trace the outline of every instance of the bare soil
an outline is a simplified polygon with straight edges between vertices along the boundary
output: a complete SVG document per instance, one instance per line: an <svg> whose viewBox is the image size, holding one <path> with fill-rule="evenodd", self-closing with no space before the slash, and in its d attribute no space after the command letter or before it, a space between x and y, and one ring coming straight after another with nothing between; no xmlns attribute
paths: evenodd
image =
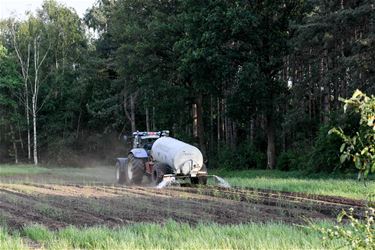
<svg viewBox="0 0 375 250"><path fill-rule="evenodd" d="M286 192L276 192L268 190L260 190L233 188L228 189L211 186L203 187L170 187L163 189L157 189L152 187L126 186L114 185L109 183L110 177L104 177L102 184L97 178L79 182L81 178L65 176L65 177L43 174L41 175L15 177L10 181L6 182L4 178L0 179L0 221L4 221L10 229L19 229L28 224L41 224L51 229L57 229L71 225L78 227L100 225L112 227L141 222L165 223L169 219L194 224L199 222L225 224L236 224L254 222L282 222L292 224L303 224L308 220L333 220L341 209L355 208L360 212L366 205L364 201L347 199L340 197L320 196Z"/></svg>

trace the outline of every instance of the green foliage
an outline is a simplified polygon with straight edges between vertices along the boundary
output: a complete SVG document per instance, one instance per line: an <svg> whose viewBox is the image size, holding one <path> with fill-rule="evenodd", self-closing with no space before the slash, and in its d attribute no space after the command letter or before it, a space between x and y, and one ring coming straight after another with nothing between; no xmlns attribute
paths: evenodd
<svg viewBox="0 0 375 250"><path fill-rule="evenodd" d="M363 219L359 219L353 214L354 210L353 208L350 208L348 212L344 210L338 215L337 220L340 224L332 228L320 228L314 225L313 227L323 235L323 240L326 247L333 241L337 241L342 242L340 248L347 247L351 249L356 249L371 250L375 249L375 210L372 208L370 208L366 211ZM345 220L345 223L342 221Z"/></svg>
<svg viewBox="0 0 375 250"><path fill-rule="evenodd" d="M344 110L345 113L349 107L355 112L360 114L359 129L353 136L346 135L342 128L334 128L329 131L330 134L334 133L340 137L344 142L340 148L340 163L351 160L359 172L358 179L367 177L368 173L375 173L375 121L375 97L373 96L369 97L365 94L358 90L356 90L351 98L346 100L341 100L345 103Z"/></svg>
<svg viewBox="0 0 375 250"><path fill-rule="evenodd" d="M331 172L335 171L341 167L339 159L339 149L338 149L341 144L341 140L336 137L326 136L329 130L329 126L324 126L320 128L320 129L316 139L310 153L306 168L310 171L317 172Z"/></svg>
<svg viewBox="0 0 375 250"><path fill-rule="evenodd" d="M278 156L277 162L276 169L283 171L288 171L292 169L292 166L296 160L296 155L293 151L289 150L291 151L283 152Z"/></svg>
<svg viewBox="0 0 375 250"><path fill-rule="evenodd" d="M295 171L299 170L302 171L306 170L308 166L308 162L310 157L310 153L306 151L306 147L304 147L298 150L296 149L293 150L291 149L285 152L282 152L279 156L277 160L277 162L276 169L284 171Z"/></svg>
<svg viewBox="0 0 375 250"><path fill-rule="evenodd" d="M16 63L14 59L10 55L6 48L0 43L0 125L11 122L14 123L18 121L19 119L17 112L16 112L18 104L16 98L22 83L20 75L17 69Z"/></svg>
<svg viewBox="0 0 375 250"><path fill-rule="evenodd" d="M260 169L265 168L266 164L266 157L264 153L257 150L255 146L250 142L243 143L235 150L229 146L225 145L219 148L219 151L217 155L217 164L216 162L218 168L233 169Z"/></svg>
<svg viewBox="0 0 375 250"><path fill-rule="evenodd" d="M287 152L280 155L278 169L309 169L313 171L331 171L338 168L334 139L326 138L318 131L322 126L330 124L328 116L341 106L337 98L358 87L373 94L374 64L373 7L369 1L269 1L181 0L173 1L129 0L123 1L97 0L82 21L74 10L53 0L46 0L37 12L28 14L26 20L16 21L14 27L21 54L25 57L34 37L39 37L41 51L49 51L46 61L40 69L41 77L37 126L40 151L52 150L43 155L57 158L60 163L67 155L55 154L60 146L69 154L68 147L78 145L90 134L128 133L130 121L126 113L131 95L135 100L134 110L137 130L146 129L146 112L153 129L169 129L178 137L191 142L198 141L193 132L192 104L202 98L202 126L200 146L209 146L206 152L219 152L219 156L210 162L219 162L229 167L243 168L264 166L267 136L266 128L274 129L275 145L277 153L282 143ZM10 20L0 21L1 58L0 71L0 128L9 132L11 122L18 134L16 138L19 149L27 140L25 97L25 90L18 84L21 73L12 43ZM11 137L7 134L1 151L12 151ZM34 79L33 60L34 53L31 48L30 58L29 83ZM245 134L250 134L254 137L261 137L261 143L248 144ZM95 39L85 32L87 27L93 28L98 34ZM311 149L311 145L318 133L318 139ZM241 157L230 153L239 150ZM18 150L25 157L25 150Z"/></svg>

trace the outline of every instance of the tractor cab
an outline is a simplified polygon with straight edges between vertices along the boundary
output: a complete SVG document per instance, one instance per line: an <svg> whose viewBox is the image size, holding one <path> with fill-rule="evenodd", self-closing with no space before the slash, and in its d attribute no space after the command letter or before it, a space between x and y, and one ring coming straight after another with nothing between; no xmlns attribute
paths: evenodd
<svg viewBox="0 0 375 250"><path fill-rule="evenodd" d="M138 131L133 133L134 140L133 141L133 148L142 148L146 150L147 152L150 151L154 142L161 137L164 137L169 136L169 131L165 130L166 131L154 132L140 132Z"/></svg>

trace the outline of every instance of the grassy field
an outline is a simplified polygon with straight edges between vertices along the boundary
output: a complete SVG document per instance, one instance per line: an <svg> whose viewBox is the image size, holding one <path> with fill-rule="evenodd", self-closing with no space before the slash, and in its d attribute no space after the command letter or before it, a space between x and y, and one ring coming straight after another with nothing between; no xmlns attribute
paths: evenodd
<svg viewBox="0 0 375 250"><path fill-rule="evenodd" d="M356 180L354 175L350 176L339 176L342 178L332 175L320 175L310 176L307 178L305 174L301 172L284 172L275 170L271 171L267 170L249 170L237 171L218 170L209 172L225 178L232 186L256 188L257 189L269 189L281 191L295 192L299 192L322 195L339 196L356 199L367 199L371 196L375 196L375 182L372 177L367 181L365 186L363 182L359 182Z"/></svg>
<svg viewBox="0 0 375 250"><path fill-rule="evenodd" d="M32 248L51 249L203 249L323 249L321 237L318 233L290 222L275 222L268 216L287 216L295 209L297 215L305 210L297 210L293 206L289 207L265 206L261 203L239 203L235 200L213 196L200 197L193 193L177 193L167 190L154 192L153 190L113 186L114 180L114 167L82 168L47 168L28 165L0 165L0 181L2 202L0 208L0 249L28 249ZM367 188L361 183L346 177L340 179L333 176L317 176L307 179L302 172L287 172L258 170L244 171L226 171L222 170L210 172L226 179L231 185L235 186L298 192L327 195L336 195L365 200L367 190L375 191L374 180L367 181ZM200 210L201 214L213 216L208 222L185 224L185 220L191 222ZM174 219L159 220L155 217L166 215L176 218L189 218L178 222ZM334 249L339 248L340 242L332 242L325 248ZM103 220L103 224L88 226L85 222ZM267 216L264 223L255 220L258 214ZM158 205L165 207L163 215L159 211L155 214ZM137 209L143 211L136 221L134 217ZM226 215L230 222L222 225L222 220ZM214 211L219 213L220 220L214 220ZM7 223L6 217L12 219L13 224ZM57 225L57 229L47 229L52 225ZM114 226L107 227L104 222L109 222ZM20 220L26 222L20 229ZM77 182L77 185L65 185ZM134 221L128 224L122 221ZM63 212L56 215L55 211ZM146 222L147 215L150 219ZM82 220L82 224L76 220ZM314 223L319 223L320 219Z"/></svg>
<svg viewBox="0 0 375 250"><path fill-rule="evenodd" d="M70 227L57 231L51 231L41 226L36 225L27 227L18 233L11 236L4 230L0 230L0 248L7 249L27 249L30 244L45 249L249 249L321 249L323 246L319 235L309 229L299 228L282 224L262 224L230 225L225 226L202 224L193 227L183 223L177 223L172 220L163 225L157 224L141 224L133 225L116 229L110 229L103 227L96 227L81 229ZM331 242L326 248L333 249L339 246L340 242Z"/></svg>
<svg viewBox="0 0 375 250"><path fill-rule="evenodd" d="M0 165L0 182L14 183L21 182L35 182L36 180L32 177L39 176L43 176L43 178L39 178L37 182L42 183L50 182L58 184L62 184L68 181L78 183L92 184L100 182L101 183L114 183L115 170L113 166L100 167L82 168L60 167L45 167L30 165L21 165Z"/></svg>

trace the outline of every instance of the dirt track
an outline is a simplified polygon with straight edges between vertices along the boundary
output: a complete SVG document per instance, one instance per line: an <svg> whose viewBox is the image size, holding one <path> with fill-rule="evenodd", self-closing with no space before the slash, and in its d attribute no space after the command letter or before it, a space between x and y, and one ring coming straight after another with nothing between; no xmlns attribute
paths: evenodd
<svg viewBox="0 0 375 250"><path fill-rule="evenodd" d="M33 181L18 183L6 183L0 184L0 220L5 221L11 229L17 229L26 224L39 223L53 229L64 227L70 225L81 226L104 225L111 227L138 222L151 222L162 223L169 219L194 224L200 222L213 222L223 224L235 224L251 222L259 222L280 221L288 223L304 223L306 219L334 219L339 210L351 207L358 208L364 207L364 202L336 197L318 196L281 192L271 192L267 190L235 189L237 188L227 189L210 186L204 188L190 187L172 187L160 190L148 187L129 187L106 184L59 184L53 183L37 184Z"/></svg>

